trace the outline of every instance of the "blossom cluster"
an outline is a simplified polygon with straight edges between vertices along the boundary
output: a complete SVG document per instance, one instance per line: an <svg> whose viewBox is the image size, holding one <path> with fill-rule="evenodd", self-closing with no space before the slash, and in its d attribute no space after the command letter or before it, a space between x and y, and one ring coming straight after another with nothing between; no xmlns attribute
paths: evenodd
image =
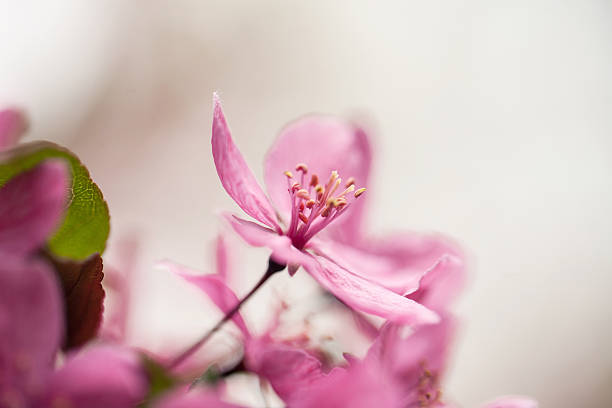
<svg viewBox="0 0 612 408"><path fill-rule="evenodd" d="M48 143L17 144L26 126L18 110L0 111L0 408L42 407L59 408L134 407L177 408L241 406L224 385L237 373L255 376L285 407L360 407L453 407L456 403L443 392L443 380L457 323L451 308L465 278L465 256L457 243L441 235L406 232L381 237L367 230L365 220L370 204L368 199L372 151L367 133L356 124L331 116L307 116L290 123L281 132L264 160L265 193L235 144L217 95L213 105L212 154L222 187L251 220L224 212L223 219L244 242L269 256L267 269L257 284L247 295L239 296L230 282L239 275L230 262L234 254L221 235L217 242L215 274L201 274L170 260L160 264L200 290L224 317L189 348L176 355L162 357L130 345L124 334L131 287L126 279L109 282L114 272L108 267L103 270L102 255L108 234L108 210L99 190L84 167L70 151ZM308 273L320 287L320 297L330 299L351 317L353 326L369 343L361 358L345 352L340 361L328 357L325 350L310 339L307 327L289 336L280 330L289 308L284 303L268 312L268 323L264 331L254 331L241 309L271 277L286 270L289 274ZM225 366L195 359L196 352L226 325L234 325L239 348ZM506 396L483 405L487 408L535 408L536 402L526 397ZM107 311L103 308L104 290L115 290L119 303Z"/></svg>

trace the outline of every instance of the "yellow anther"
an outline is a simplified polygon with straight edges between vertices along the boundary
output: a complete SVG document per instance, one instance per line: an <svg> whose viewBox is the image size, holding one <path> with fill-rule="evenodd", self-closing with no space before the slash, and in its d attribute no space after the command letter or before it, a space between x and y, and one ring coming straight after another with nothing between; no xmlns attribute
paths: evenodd
<svg viewBox="0 0 612 408"><path fill-rule="evenodd" d="M363 194L366 190L366 188L359 188L361 189L357 189L354 193L354 197L356 198Z"/></svg>
<svg viewBox="0 0 612 408"><path fill-rule="evenodd" d="M284 174L286 177L291 179L292 177L293 179L293 175L292 172L288 171L285 171Z"/></svg>
<svg viewBox="0 0 612 408"><path fill-rule="evenodd" d="M331 173L330 178L328 182L329 187L330 186L335 182L338 177L339 176L337 171L335 170L334 169Z"/></svg>
<svg viewBox="0 0 612 408"><path fill-rule="evenodd" d="M329 194L330 196L334 194L334 193L340 185L343 179L339 178L337 179L336 179L335 183L332 188Z"/></svg>
<svg viewBox="0 0 612 408"><path fill-rule="evenodd" d="M351 186L354 186L355 182L355 181L354 177L349 177L349 178L346 183L345 186L347 188Z"/></svg>
<svg viewBox="0 0 612 408"><path fill-rule="evenodd" d="M324 209L321 213L321 217L325 217L329 216L331 212L334 207L334 199L329 198L326 202L325 208Z"/></svg>
<svg viewBox="0 0 612 408"><path fill-rule="evenodd" d="M353 184L349 186L338 196L341 197L342 197L349 193L354 191L355 189L355 185Z"/></svg>
<svg viewBox="0 0 612 408"><path fill-rule="evenodd" d="M320 184L317 184L315 187L315 191L319 194L321 194L325 191L324 187Z"/></svg>
<svg viewBox="0 0 612 408"><path fill-rule="evenodd" d="M310 197L308 191L304 189L301 189L297 191L296 195L300 198L306 199L306 200L310 199Z"/></svg>
<svg viewBox="0 0 612 408"><path fill-rule="evenodd" d="M310 186L317 186L315 185L319 184L319 179L317 175L316 174L312 174L310 184Z"/></svg>
<svg viewBox="0 0 612 408"><path fill-rule="evenodd" d="M298 215L300 219L303 223L307 223L308 222L308 218L304 213L300 212Z"/></svg>
<svg viewBox="0 0 612 408"><path fill-rule="evenodd" d="M306 207L308 208L312 208L316 203L316 201L312 199L309 199L305 204Z"/></svg>
<svg viewBox="0 0 612 408"><path fill-rule="evenodd" d="M296 166L295 170L298 171L300 171L304 173L305 175L308 171L308 168L306 164L302 163L300 163Z"/></svg>
<svg viewBox="0 0 612 408"><path fill-rule="evenodd" d="M343 197L338 197L333 201L333 205L336 207L342 207L346 205L347 205L347 200Z"/></svg>

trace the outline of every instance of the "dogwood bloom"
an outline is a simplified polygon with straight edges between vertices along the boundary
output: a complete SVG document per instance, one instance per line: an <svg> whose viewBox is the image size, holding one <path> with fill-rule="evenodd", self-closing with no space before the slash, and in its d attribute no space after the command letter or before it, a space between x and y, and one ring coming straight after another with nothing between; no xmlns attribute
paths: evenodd
<svg viewBox="0 0 612 408"><path fill-rule="evenodd" d="M437 314L414 300L410 299L378 282L377 277L359 273L363 268L355 270L349 262L338 262L347 255L317 238L326 230L335 228L345 235L354 231L353 219L362 211L360 200L365 190L363 186L368 176L370 153L365 134L360 130L331 118L318 117L306 118L286 128L266 159L266 179L269 193L276 205L278 213L259 185L233 140L219 101L215 94L212 134L212 152L218 175L224 188L241 209L261 224L226 214L226 218L238 234L250 245L269 247L272 251L272 258L279 263L287 264L292 274L300 265L321 285L350 307L394 321L410 324L436 323L439 319ZM288 160L306 157L312 159L307 165L303 160L293 163L295 171L278 167ZM422 270L418 277L411 276L410 293L417 291L420 280L426 271ZM343 181L341 177L349 177Z"/></svg>

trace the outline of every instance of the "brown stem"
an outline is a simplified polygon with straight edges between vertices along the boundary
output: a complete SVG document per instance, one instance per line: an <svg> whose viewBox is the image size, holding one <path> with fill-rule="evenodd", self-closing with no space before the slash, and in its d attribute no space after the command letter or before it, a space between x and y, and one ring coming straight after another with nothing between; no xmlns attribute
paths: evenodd
<svg viewBox="0 0 612 408"><path fill-rule="evenodd" d="M232 309L227 312L219 322L196 342L171 361L166 367L170 370L174 369L178 366L199 349L204 344L209 340L212 335L216 332L229 320L238 312L243 304L274 274L284 269L286 265L277 263L270 258L268 264L268 269L262 277L256 284Z"/></svg>

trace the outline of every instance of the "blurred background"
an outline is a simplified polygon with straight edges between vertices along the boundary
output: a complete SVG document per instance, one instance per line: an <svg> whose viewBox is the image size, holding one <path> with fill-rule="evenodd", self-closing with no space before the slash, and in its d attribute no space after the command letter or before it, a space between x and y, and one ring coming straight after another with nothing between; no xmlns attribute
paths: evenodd
<svg viewBox="0 0 612 408"><path fill-rule="evenodd" d="M605 1L331 1L92 1L16 2L1 0L0 5L0 105L17 105L28 111L31 124L28 139L48 139L66 145L81 157L106 196L112 214L112 235L105 263L138 270L136 312L130 334L134 343L154 347L185 345L218 317L205 315L201 294L151 265L165 257L207 272L213 271L210 245L221 227L216 211L235 208L219 184L210 153L211 95L219 90L235 140L260 181L263 156L283 123L312 111L358 117L373 130L376 153L372 186L368 186L371 205L370 228L378 234L397 229L432 230L446 233L460 240L471 255L470 281L456 309L463 322L445 392L466 408L500 394L517 393L535 396L543 407L612 407L612 217L608 216L612 205L612 3ZM239 291L243 291L264 272L266 253L241 253ZM268 290L298 291L308 277L282 277ZM264 314L261 294L247 309L253 315Z"/></svg>

